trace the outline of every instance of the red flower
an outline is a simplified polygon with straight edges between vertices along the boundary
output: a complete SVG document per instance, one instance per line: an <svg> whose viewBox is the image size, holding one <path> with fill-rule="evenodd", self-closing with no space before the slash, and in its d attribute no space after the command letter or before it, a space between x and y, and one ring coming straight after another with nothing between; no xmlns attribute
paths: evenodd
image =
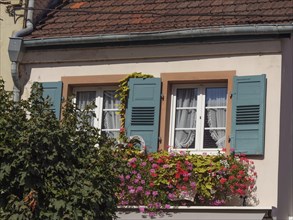
<svg viewBox="0 0 293 220"><path fill-rule="evenodd" d="M155 173L151 173L152 178L153 177L157 177L158 175Z"/></svg>
<svg viewBox="0 0 293 220"><path fill-rule="evenodd" d="M188 177L184 177L183 180L184 181L186 182L190 179Z"/></svg>
<svg viewBox="0 0 293 220"><path fill-rule="evenodd" d="M233 176L229 176L229 180L234 180L236 178Z"/></svg>
<svg viewBox="0 0 293 220"><path fill-rule="evenodd" d="M163 161L160 157L157 161L158 164L164 163L164 159Z"/></svg>
<svg viewBox="0 0 293 220"><path fill-rule="evenodd" d="M176 179L179 179L180 177L180 173L176 173L175 176Z"/></svg>
<svg viewBox="0 0 293 220"><path fill-rule="evenodd" d="M221 184L223 184L228 180L225 178L221 178L220 181Z"/></svg>
<svg viewBox="0 0 293 220"><path fill-rule="evenodd" d="M154 183L152 181L149 185L151 186L149 187L153 187L154 185Z"/></svg>

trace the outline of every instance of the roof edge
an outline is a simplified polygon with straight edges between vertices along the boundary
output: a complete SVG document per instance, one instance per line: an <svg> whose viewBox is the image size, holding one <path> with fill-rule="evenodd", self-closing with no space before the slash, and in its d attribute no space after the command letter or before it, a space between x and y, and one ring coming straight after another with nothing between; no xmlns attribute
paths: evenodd
<svg viewBox="0 0 293 220"><path fill-rule="evenodd" d="M33 47L53 46L64 45L84 44L101 43L129 42L136 41L166 40L175 39L190 38L207 37L230 36L252 35L287 34L293 34L293 23L284 25L280 24L256 25L234 26L212 27L208 28L190 29L186 29L173 31L155 32L132 33L126 34L110 34L90 36L59 37L53 38L47 38L25 39L23 43L26 48Z"/></svg>

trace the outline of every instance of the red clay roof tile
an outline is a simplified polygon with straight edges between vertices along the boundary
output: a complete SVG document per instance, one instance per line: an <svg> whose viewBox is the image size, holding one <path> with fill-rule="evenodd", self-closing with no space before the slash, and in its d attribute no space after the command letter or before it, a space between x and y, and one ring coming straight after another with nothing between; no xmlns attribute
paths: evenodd
<svg viewBox="0 0 293 220"><path fill-rule="evenodd" d="M180 29L201 28L207 28L221 26L256 24L293 24L293 0L75 0L68 1L67 5L60 5L54 10L48 14L46 18L42 22L38 24L32 34L25 38L37 38L79 36L88 36L104 34L125 34L142 32L167 31Z"/></svg>

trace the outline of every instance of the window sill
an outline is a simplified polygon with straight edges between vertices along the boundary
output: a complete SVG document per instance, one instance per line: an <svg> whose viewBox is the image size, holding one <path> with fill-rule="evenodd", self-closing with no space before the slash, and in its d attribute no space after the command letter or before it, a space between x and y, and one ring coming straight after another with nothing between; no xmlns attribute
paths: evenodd
<svg viewBox="0 0 293 220"><path fill-rule="evenodd" d="M218 219L233 220L237 219L254 220L261 220L265 218L271 218L272 207L262 207L254 206L256 207L246 206L245 207L239 206L185 206L171 207L170 209L166 209L162 210L165 215L154 217L156 218L151 218L145 213L139 213L138 206L127 206L123 207L119 206L118 209L117 216L121 219L130 219L128 220L135 219L164 219L169 220L182 219L186 220L193 219L209 220Z"/></svg>

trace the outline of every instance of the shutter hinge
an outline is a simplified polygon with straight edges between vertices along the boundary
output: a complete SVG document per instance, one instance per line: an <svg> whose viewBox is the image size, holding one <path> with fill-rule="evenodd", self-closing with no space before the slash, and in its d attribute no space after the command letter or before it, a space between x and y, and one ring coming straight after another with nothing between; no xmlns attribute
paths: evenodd
<svg viewBox="0 0 293 220"><path fill-rule="evenodd" d="M162 138L160 137L158 137L158 140L161 145L162 142Z"/></svg>
<svg viewBox="0 0 293 220"><path fill-rule="evenodd" d="M165 95L161 94L161 99L164 100L164 96Z"/></svg>
<svg viewBox="0 0 293 220"><path fill-rule="evenodd" d="M233 93L230 94L230 99L232 99L233 95Z"/></svg>
<svg viewBox="0 0 293 220"><path fill-rule="evenodd" d="M228 143L231 143L231 137L228 138Z"/></svg>

